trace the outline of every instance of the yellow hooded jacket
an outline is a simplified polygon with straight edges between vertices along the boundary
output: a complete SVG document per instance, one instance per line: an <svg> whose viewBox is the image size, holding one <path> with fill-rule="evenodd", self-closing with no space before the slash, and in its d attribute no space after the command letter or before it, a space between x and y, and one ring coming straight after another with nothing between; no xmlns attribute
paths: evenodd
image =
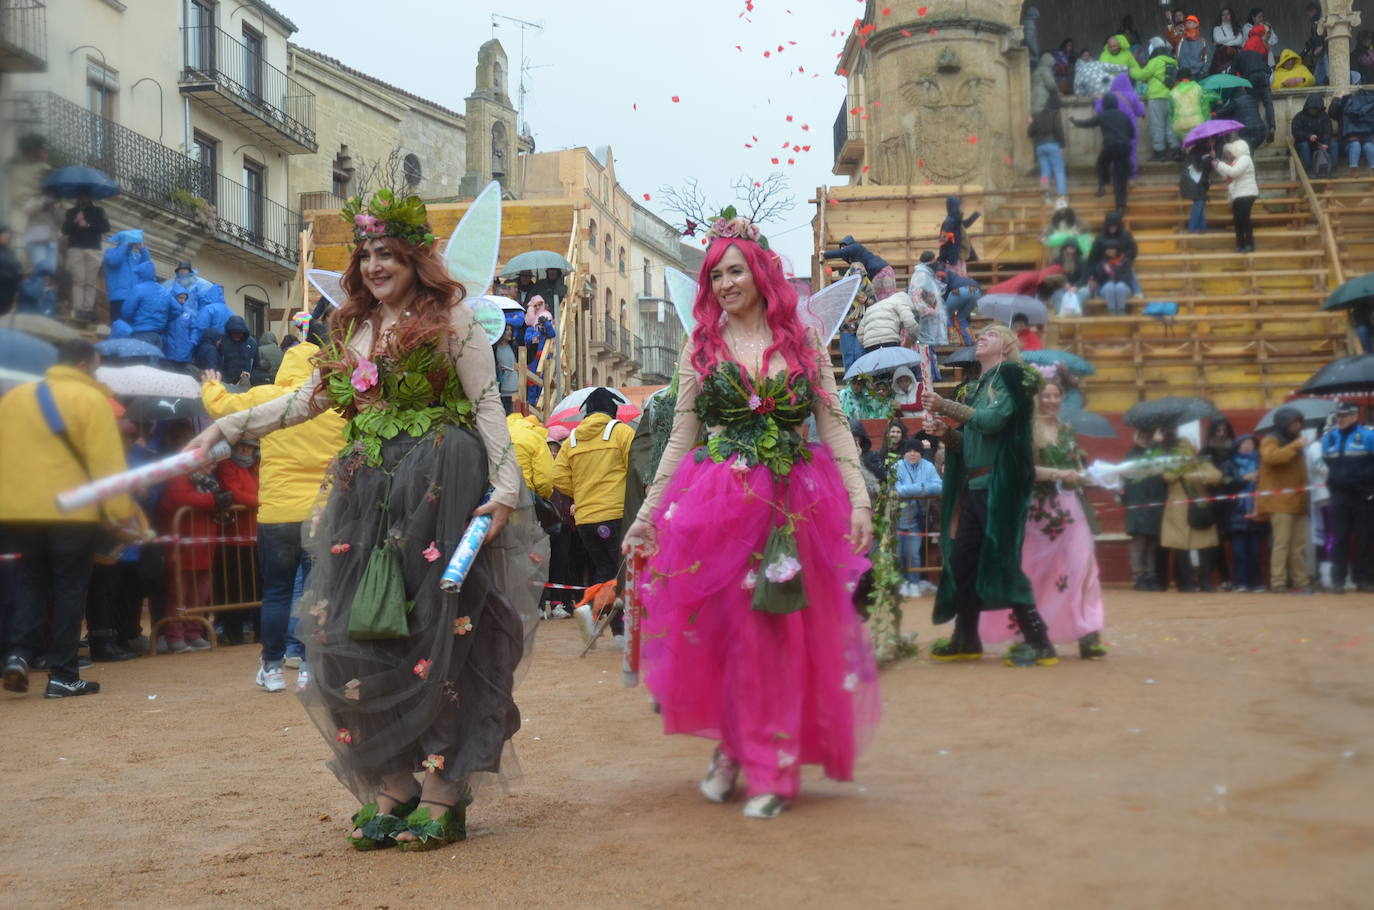
<svg viewBox="0 0 1374 910"><path fill-rule="evenodd" d="M262 439L258 521L262 524L298 523L308 518L325 479L326 467L343 446L344 419L335 411L328 410L303 423L276 431ZM300 343L286 352L273 384L256 386L240 394L231 393L219 382L205 383L202 389L202 401L208 413L215 419L265 403L295 390L310 378L314 369L312 359L319 349L314 343Z"/></svg>
<svg viewBox="0 0 1374 910"><path fill-rule="evenodd" d="M1310 69L1303 63L1300 54L1290 49L1284 49L1281 53L1279 60L1273 71L1271 88L1275 90L1312 87L1316 85L1316 80ZM1296 62L1290 67L1285 69L1285 64L1291 60ZM1288 85L1288 80L1299 80Z"/></svg>
<svg viewBox="0 0 1374 910"><path fill-rule="evenodd" d="M547 444L548 431L534 416L507 415L507 424L526 485L540 497L547 498L552 494L553 459Z"/></svg>
<svg viewBox="0 0 1374 910"><path fill-rule="evenodd" d="M1113 54L1105 43L1098 59L1103 62L1121 65L1128 67L1134 67L1138 64L1131 51L1128 39L1122 33L1114 36L1119 44L1120 50Z"/></svg>
<svg viewBox="0 0 1374 910"><path fill-rule="evenodd" d="M73 445L83 457L90 475L76 462L67 446L51 431L38 403L36 382L18 386L0 398L0 449L6 456L0 475L0 522L100 522L102 509L95 505L63 514L56 507L56 495L88 483L90 477L101 478L126 471L127 464L108 389L88 374L70 366L55 365L43 374ZM119 495L103 503L104 514L110 521L123 522L142 516L140 510L128 495Z"/></svg>
<svg viewBox="0 0 1374 910"><path fill-rule="evenodd" d="M630 425L619 422L611 428L607 439L607 426L613 419L605 413L594 413L582 421L561 449L553 467L552 486L573 499L576 507L575 518L579 527L623 518L625 489L629 452L635 433Z"/></svg>

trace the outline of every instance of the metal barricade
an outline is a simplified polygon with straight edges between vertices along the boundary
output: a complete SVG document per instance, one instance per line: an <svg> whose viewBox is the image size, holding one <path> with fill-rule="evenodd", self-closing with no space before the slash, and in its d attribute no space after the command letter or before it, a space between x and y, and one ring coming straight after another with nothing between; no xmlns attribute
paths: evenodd
<svg viewBox="0 0 1374 910"><path fill-rule="evenodd" d="M941 495L931 495L898 500L897 509L899 513L909 503L916 502L921 505L924 515L921 530L905 531L898 528L896 532L899 543L898 562L904 579L917 575L927 576L925 580L938 587L943 566L943 556L940 543ZM914 539L919 542L915 554L914 564L907 564L907 557L914 554L905 546L900 546L901 541Z"/></svg>
<svg viewBox="0 0 1374 910"><path fill-rule="evenodd" d="M174 514L166 562L169 577L166 589L169 602L162 616L154 619L151 639L154 643L164 625L173 622L195 622L201 625L212 646L218 645L209 615L261 607L261 580L258 562L256 531L256 509L236 505L216 512L209 519L215 530L209 535L197 532L195 518L206 518L205 511L183 506Z"/></svg>

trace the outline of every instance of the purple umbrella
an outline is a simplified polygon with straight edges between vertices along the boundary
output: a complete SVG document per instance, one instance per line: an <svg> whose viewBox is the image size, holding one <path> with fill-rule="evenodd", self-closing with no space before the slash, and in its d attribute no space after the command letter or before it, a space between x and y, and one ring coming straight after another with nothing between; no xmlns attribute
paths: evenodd
<svg viewBox="0 0 1374 910"><path fill-rule="evenodd" d="M1245 129L1245 125L1238 121L1226 119L1209 120L1202 123L1190 130L1185 137L1183 145L1186 149L1201 141Z"/></svg>

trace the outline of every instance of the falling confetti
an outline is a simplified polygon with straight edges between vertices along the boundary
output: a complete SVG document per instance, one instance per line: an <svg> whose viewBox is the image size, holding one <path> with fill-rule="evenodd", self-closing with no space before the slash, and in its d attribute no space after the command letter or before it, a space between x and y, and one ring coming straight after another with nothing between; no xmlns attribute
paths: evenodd
<svg viewBox="0 0 1374 910"><path fill-rule="evenodd" d="M886 16L890 16L892 12L890 8L885 8L881 10L881 15Z"/></svg>
<svg viewBox="0 0 1374 910"><path fill-rule="evenodd" d="M793 115L789 114L785 118L787 122L793 122L794 118Z"/></svg>
<svg viewBox="0 0 1374 910"><path fill-rule="evenodd" d="M645 201L650 201L651 199L651 194L647 192L643 194L643 197Z"/></svg>
<svg viewBox="0 0 1374 910"><path fill-rule="evenodd" d="M775 157L774 157L770 159L772 164L776 165L779 164L779 158Z"/></svg>
<svg viewBox="0 0 1374 910"><path fill-rule="evenodd" d="M679 103L680 101L680 97L676 95L675 95L671 97L671 101L674 103Z"/></svg>
<svg viewBox="0 0 1374 910"><path fill-rule="evenodd" d="M929 7L921 7L917 9L918 17L924 17L927 13Z"/></svg>
<svg viewBox="0 0 1374 910"><path fill-rule="evenodd" d="M903 28L900 32L903 37L911 37L911 32Z"/></svg>

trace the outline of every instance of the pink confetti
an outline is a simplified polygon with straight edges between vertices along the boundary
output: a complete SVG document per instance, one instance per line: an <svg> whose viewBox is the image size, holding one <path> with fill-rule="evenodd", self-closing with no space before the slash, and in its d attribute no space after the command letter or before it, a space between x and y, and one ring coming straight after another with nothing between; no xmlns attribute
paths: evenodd
<svg viewBox="0 0 1374 910"><path fill-rule="evenodd" d="M651 199L651 194L649 193L645 193L644 192L643 197L645 201L650 201Z"/></svg>
<svg viewBox="0 0 1374 910"><path fill-rule="evenodd" d="M671 97L671 101L674 103L679 103L680 101L680 97L676 95L675 95Z"/></svg>

